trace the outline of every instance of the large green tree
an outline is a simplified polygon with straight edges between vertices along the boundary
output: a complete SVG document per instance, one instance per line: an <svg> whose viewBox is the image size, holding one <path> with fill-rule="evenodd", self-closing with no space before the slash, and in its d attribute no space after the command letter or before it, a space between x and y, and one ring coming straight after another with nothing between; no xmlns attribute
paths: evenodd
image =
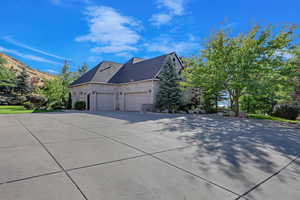
<svg viewBox="0 0 300 200"><path fill-rule="evenodd" d="M44 88L39 91L39 93L46 97L48 103L47 104L48 109L52 109L65 107L64 106L64 100L62 97L64 96L64 92L63 81L61 77L56 77L55 79L49 80L45 80L44 84Z"/></svg>
<svg viewBox="0 0 300 200"><path fill-rule="evenodd" d="M22 96L26 95L32 92L32 85L30 81L30 77L25 68L17 75L16 79L16 83L15 92L21 95Z"/></svg>
<svg viewBox="0 0 300 200"><path fill-rule="evenodd" d="M160 110L168 110L169 112L173 112L177 110L181 104L182 95L180 87L180 80L179 71L176 67L176 65L171 61L173 60L169 59L166 64L163 68L161 73L159 76L160 81L160 85L159 90L156 97L156 107Z"/></svg>
<svg viewBox="0 0 300 200"><path fill-rule="evenodd" d="M227 91L232 109L238 117L240 110L240 101L242 96L255 94L256 90L274 91L279 90L283 85L289 88L292 84L291 79L293 76L294 66L289 63L285 56L288 51L294 47L292 43L295 26L286 26L277 31L270 26L262 28L258 26L254 26L251 30L246 33L233 37L226 31L222 30L213 35L209 40L199 56L187 60L190 66L185 73L187 83L192 86L202 87L206 90L216 93L222 91Z"/></svg>
<svg viewBox="0 0 300 200"><path fill-rule="evenodd" d="M7 90L11 90L11 88L14 88L16 84L15 85L16 78L15 73L5 67L4 65L6 61L2 58L0 56L0 92L7 91Z"/></svg>

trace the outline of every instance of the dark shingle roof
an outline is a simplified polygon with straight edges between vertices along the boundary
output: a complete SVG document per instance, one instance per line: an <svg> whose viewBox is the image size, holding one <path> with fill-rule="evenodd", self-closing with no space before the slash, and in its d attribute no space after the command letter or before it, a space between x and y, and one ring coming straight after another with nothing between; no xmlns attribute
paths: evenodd
<svg viewBox="0 0 300 200"><path fill-rule="evenodd" d="M166 59L170 54L159 56L151 59L143 60L139 58L134 58L130 59L127 63L123 64L112 62L104 61L97 65L97 66L90 70L72 83L71 86L73 86L85 83L91 82L114 83L125 83L150 79L154 79L161 69Z"/></svg>
<svg viewBox="0 0 300 200"><path fill-rule="evenodd" d="M89 82L104 82L104 83L109 81L117 71L121 68L122 64L112 62L104 61L103 61L95 67L90 70L83 75L72 83L71 86Z"/></svg>
<svg viewBox="0 0 300 200"><path fill-rule="evenodd" d="M123 65L123 66L112 78L109 82L110 83L125 83L134 81L138 81L142 80L151 79L155 78L155 77L160 70L162 66L165 61L165 58L170 54L166 54L166 55L161 56L150 59L145 60L132 64L132 59L127 63Z"/></svg>

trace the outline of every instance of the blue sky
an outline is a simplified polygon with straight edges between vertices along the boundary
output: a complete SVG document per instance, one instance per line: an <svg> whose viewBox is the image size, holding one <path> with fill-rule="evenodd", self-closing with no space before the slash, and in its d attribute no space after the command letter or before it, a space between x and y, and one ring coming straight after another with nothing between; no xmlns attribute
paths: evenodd
<svg viewBox="0 0 300 200"><path fill-rule="evenodd" d="M44 71L54 73L59 71L65 59L69 60L73 71L84 62L88 63L90 68L103 60L110 60L118 62L126 62L131 56L146 58L157 56L169 52L175 51L181 56L188 56L198 52L205 38L209 36L211 32L223 26L232 28L233 33L238 33L246 30L254 24L267 24L271 23L275 25L296 24L300 22L300 0L254 0L250 1L234 0L131 0L122 1L118 0L10 0L1 2L0 23L0 51L12 56L32 67Z"/></svg>

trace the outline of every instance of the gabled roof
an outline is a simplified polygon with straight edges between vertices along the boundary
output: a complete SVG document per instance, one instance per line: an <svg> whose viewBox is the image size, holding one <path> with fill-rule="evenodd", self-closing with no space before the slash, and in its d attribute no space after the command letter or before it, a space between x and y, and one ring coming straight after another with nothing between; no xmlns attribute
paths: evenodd
<svg viewBox="0 0 300 200"><path fill-rule="evenodd" d="M71 86L77 85L89 82L102 82L107 83L113 76L122 66L122 64L116 63L115 62L103 61L95 67L90 70L84 74L79 78L72 83Z"/></svg>
<svg viewBox="0 0 300 200"><path fill-rule="evenodd" d="M165 58L170 54L166 54L166 55L161 56L150 59L144 60L136 63L128 62L125 64L123 66L112 78L109 82L110 83L126 83L130 82L143 80L156 78L157 73L159 72L165 61Z"/></svg>
<svg viewBox="0 0 300 200"><path fill-rule="evenodd" d="M80 85L80 84L97 82L98 83L113 83L117 84L121 83L125 83L144 80L155 79L161 70L161 69L166 61L166 59L169 55L174 54L179 59L175 53L167 54L153 58L144 60L139 58L134 58L130 59L127 63L123 64L112 62L104 61L83 75L78 79L71 84L71 86ZM179 60L180 64L182 62Z"/></svg>

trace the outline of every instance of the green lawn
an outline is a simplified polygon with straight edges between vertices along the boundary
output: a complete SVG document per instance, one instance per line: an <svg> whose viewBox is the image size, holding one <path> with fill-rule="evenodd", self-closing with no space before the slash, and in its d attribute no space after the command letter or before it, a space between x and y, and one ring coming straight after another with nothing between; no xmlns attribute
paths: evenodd
<svg viewBox="0 0 300 200"><path fill-rule="evenodd" d="M27 110L23 107L25 106L0 106L0 114L15 114L30 113L45 112L49 112L51 111L45 110Z"/></svg>
<svg viewBox="0 0 300 200"><path fill-rule="evenodd" d="M296 120L290 120L282 118L270 116L269 115L255 114L248 114L248 118L257 119L269 120L282 122L293 123L299 123L300 125L300 121Z"/></svg>

